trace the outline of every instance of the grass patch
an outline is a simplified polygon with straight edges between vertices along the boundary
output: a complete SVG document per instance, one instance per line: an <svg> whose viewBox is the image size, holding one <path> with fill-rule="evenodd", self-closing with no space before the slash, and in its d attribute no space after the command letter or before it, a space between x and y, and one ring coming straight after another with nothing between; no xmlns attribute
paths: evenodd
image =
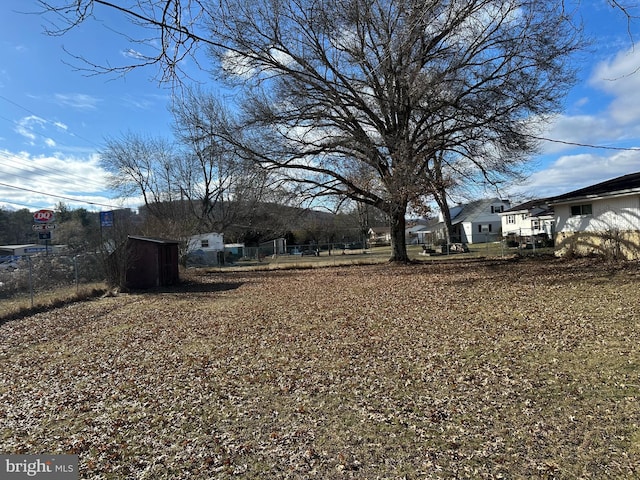
<svg viewBox="0 0 640 480"><path fill-rule="evenodd" d="M74 453L80 455L80 477L114 479L233 478L637 478L640 474L640 353L640 312L636 301L640 275L637 266L620 266L588 261L525 260L433 262L403 266L381 265L217 273L193 271L185 289L106 297L92 302L71 304L0 326L0 450L7 453Z"/></svg>
<svg viewBox="0 0 640 480"><path fill-rule="evenodd" d="M77 288L74 286L63 287L46 291L40 291L33 296L33 301L30 295L24 294L5 299L0 300L0 305L2 309L0 312L0 324L6 321L22 318L38 313L63 306L68 303L81 301L105 294L107 292L107 288L105 284L101 283L87 284L83 285Z"/></svg>

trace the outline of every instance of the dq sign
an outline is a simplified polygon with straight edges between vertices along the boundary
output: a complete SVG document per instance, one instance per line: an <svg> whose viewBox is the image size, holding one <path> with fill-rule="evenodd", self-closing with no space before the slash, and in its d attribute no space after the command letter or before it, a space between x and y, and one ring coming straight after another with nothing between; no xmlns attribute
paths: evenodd
<svg viewBox="0 0 640 480"><path fill-rule="evenodd" d="M54 221L55 217L54 216L54 211L50 210L46 210L42 209L35 212L33 215L34 222L40 224L45 224Z"/></svg>

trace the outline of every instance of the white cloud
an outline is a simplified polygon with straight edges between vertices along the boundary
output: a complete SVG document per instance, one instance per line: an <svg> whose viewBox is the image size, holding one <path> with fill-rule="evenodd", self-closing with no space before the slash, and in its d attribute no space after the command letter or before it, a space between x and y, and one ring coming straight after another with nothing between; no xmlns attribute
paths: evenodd
<svg viewBox="0 0 640 480"><path fill-rule="evenodd" d="M575 148L575 144L590 145L600 145L604 142L610 144L610 140L624 133L604 117L596 115L559 115L551 122L542 135L542 137L557 141L542 142L541 148L543 154L553 154Z"/></svg>
<svg viewBox="0 0 640 480"><path fill-rule="evenodd" d="M115 201L108 199L107 175L100 165L99 156L95 154L85 156L35 155L25 152L16 153L0 149L0 174L3 183L12 187L0 185L0 198L11 199L10 203L17 208L32 207L50 207L62 201L72 208L91 208L91 203L101 203L112 206Z"/></svg>
<svg viewBox="0 0 640 480"><path fill-rule="evenodd" d="M143 54L133 49L130 48L125 50L121 51L121 55L127 58L131 58L137 60L147 60L148 58Z"/></svg>
<svg viewBox="0 0 640 480"><path fill-rule="evenodd" d="M624 150L609 154L591 152L568 155L563 155L543 169L531 175L526 182L512 189L510 193L523 193L531 197L550 197L571 191L603 181L633 172L640 171L640 145L637 150Z"/></svg>
<svg viewBox="0 0 640 480"><path fill-rule="evenodd" d="M16 125L15 131L22 136L29 140L29 142L31 145L35 144L35 141L38 134L35 130L39 127L43 127L48 122L44 119L35 115L30 115L19 120Z"/></svg>
<svg viewBox="0 0 640 480"><path fill-rule="evenodd" d="M581 112L575 115L565 114L557 116L547 127L542 136L562 142L545 142L542 146L542 154L556 153L576 148L574 144L604 146L620 146L620 142L640 138L640 97L637 93L640 89L640 49L635 51L623 51L605 61L599 63L595 66L585 87L590 87L589 94L580 97L571 107ZM588 113L583 113L587 107L589 108Z"/></svg>
<svg viewBox="0 0 640 480"><path fill-rule="evenodd" d="M32 115L22 118L16 122L15 132L26 139L29 146L43 145L50 148L57 147L57 141L47 135L50 126L54 127L58 130L64 132L68 132L68 127L64 124L57 121L55 123L35 115Z"/></svg>
<svg viewBox="0 0 640 480"><path fill-rule="evenodd" d="M525 184L513 188L512 192L523 193L527 196L547 197L564 193L622 175L640 171L640 101L640 54L640 50L622 52L595 65L586 85L580 87L586 89L570 107L579 113L572 115L567 113L555 117L540 136L556 140L558 142L542 142L539 160L543 167L528 178Z"/></svg>
<svg viewBox="0 0 640 480"><path fill-rule="evenodd" d="M90 95L79 93L67 93L69 94L56 93L54 97L55 102L62 106L70 107L82 110L91 110L96 109L101 100L101 99Z"/></svg>
<svg viewBox="0 0 640 480"><path fill-rule="evenodd" d="M613 97L607 113L610 118L620 125L631 125L635 126L640 119L640 95L637 94L640 89L640 50L631 50L618 53L615 57L596 66L590 80L590 85Z"/></svg>

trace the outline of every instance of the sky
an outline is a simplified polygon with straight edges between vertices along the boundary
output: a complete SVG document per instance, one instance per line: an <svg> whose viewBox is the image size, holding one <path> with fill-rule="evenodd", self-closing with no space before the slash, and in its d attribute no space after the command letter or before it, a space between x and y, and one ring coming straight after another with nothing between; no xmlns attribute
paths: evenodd
<svg viewBox="0 0 640 480"><path fill-rule="evenodd" d="M171 138L170 87L157 82L157 70L152 67L132 71L124 75L94 75L77 69L83 64L72 56L80 56L100 65L126 65L139 46L117 32L134 34L129 20L115 10L96 5L96 19L62 36L49 36L44 33L48 18L37 14L39 8L35 0L2 0L0 4L0 208L35 210L54 207L61 202L70 208L104 211L122 207L137 208L139 199L122 199L109 189L106 174L100 163L99 152L108 138L117 139L128 132L157 137ZM524 199L554 196L622 175L640 171L640 42L640 20L627 24L626 17L603 0L583 0L578 8L587 33L594 43L576 64L580 71L578 82L565 99L563 112L548 125L544 137L558 141L542 143L540 152L531 158L528 177L523 184L507 186L501 193L503 198ZM190 75L215 90L208 77L193 64L185 66Z"/></svg>

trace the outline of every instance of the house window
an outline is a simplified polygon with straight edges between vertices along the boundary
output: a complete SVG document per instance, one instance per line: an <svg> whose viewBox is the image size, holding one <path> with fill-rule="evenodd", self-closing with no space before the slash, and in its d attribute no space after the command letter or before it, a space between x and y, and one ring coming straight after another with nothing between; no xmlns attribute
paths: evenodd
<svg viewBox="0 0 640 480"><path fill-rule="evenodd" d="M201 248L207 248L209 247L209 243L208 239L204 239L202 240L201 241Z"/></svg>
<svg viewBox="0 0 640 480"><path fill-rule="evenodd" d="M492 225L490 224L479 224L478 227L478 232L480 233L484 233L491 232L492 230Z"/></svg>
<svg viewBox="0 0 640 480"><path fill-rule="evenodd" d="M514 224L516 223L515 219L515 215L508 215L507 218L507 224Z"/></svg>
<svg viewBox="0 0 640 480"><path fill-rule="evenodd" d="M536 221L532 221L532 228L535 230L539 229L540 227L539 221L535 220Z"/></svg>
<svg viewBox="0 0 640 480"><path fill-rule="evenodd" d="M491 213L502 213L504 210L504 206L502 205L498 206L491 206Z"/></svg>
<svg viewBox="0 0 640 480"><path fill-rule="evenodd" d="M591 215L592 213L592 205L590 204L586 204L582 205L575 205L571 206L571 215L573 216L586 215Z"/></svg>

